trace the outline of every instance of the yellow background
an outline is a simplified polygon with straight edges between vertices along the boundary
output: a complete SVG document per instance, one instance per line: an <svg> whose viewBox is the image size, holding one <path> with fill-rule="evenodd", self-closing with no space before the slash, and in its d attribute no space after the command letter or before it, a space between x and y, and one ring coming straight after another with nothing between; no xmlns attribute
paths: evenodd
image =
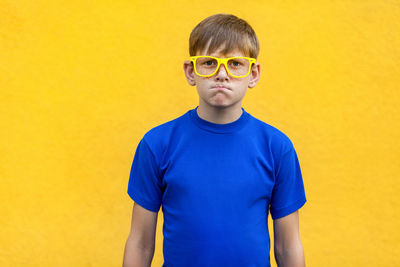
<svg viewBox="0 0 400 267"><path fill-rule="evenodd" d="M256 87L248 90L242 105L249 113L283 131L294 143L300 161L308 202L300 211L300 230L307 266L400 266L400 202L399 198L400 148L400 2L395 0L343 1L127 1L32 1L0 0L0 225L0 266L121 266L124 247L130 228L132 201L126 193L130 169L136 147L142 136L153 127L177 117L199 104L196 88L187 85L181 64L188 58L188 38L193 27L207 16L217 13L232 13L247 20L254 28L260 40L261 79ZM162 266L162 213L160 209L153 266ZM269 216L270 234L273 248L272 220ZM276 265L271 248L272 267Z"/></svg>

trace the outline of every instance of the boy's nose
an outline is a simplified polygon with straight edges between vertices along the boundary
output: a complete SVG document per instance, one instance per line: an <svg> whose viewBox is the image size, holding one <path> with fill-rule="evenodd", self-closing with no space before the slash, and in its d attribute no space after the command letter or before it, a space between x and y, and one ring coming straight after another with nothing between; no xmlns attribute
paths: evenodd
<svg viewBox="0 0 400 267"><path fill-rule="evenodd" d="M217 79L218 78L226 78L228 77L228 73L226 69L224 64L221 64L215 75Z"/></svg>

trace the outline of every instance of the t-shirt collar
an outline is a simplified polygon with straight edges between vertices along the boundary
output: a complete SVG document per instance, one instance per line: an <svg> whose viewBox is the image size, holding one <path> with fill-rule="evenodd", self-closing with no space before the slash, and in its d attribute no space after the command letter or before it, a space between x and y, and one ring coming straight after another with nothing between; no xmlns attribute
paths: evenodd
<svg viewBox="0 0 400 267"><path fill-rule="evenodd" d="M242 113L240 117L236 120L232 122L224 124L219 124L215 123L205 120L198 116L197 111L198 105L196 108L189 110L189 116L194 123L199 127L204 130L205 130L216 133L232 133L237 131L244 127L248 121L250 113L249 115L242 106L241 108L243 112Z"/></svg>

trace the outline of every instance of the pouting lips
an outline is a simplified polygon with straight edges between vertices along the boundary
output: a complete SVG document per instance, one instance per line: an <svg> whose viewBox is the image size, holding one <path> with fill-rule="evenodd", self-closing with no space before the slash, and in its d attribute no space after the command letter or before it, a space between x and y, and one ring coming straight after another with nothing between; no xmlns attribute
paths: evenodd
<svg viewBox="0 0 400 267"><path fill-rule="evenodd" d="M216 86L211 89L222 90L232 90L228 88L223 86Z"/></svg>

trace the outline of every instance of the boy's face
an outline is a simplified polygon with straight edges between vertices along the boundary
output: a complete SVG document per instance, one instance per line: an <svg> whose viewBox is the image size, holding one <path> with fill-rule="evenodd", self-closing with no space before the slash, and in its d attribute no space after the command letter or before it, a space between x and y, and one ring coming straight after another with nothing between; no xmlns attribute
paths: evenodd
<svg viewBox="0 0 400 267"><path fill-rule="evenodd" d="M189 84L193 86L196 85L200 100L200 105L203 103L215 107L224 107L237 106L240 108L244 97L248 88L253 88L258 82L260 74L260 65L258 62L252 66L250 73L247 77L241 78L236 78L229 75L223 64L222 64L214 75L210 77L202 77L195 74L192 63L189 61L184 61L184 71ZM211 53L207 53L204 51L195 55L205 55L223 58L237 56L249 57L236 49L225 55L220 54L224 47L220 47L219 49Z"/></svg>

